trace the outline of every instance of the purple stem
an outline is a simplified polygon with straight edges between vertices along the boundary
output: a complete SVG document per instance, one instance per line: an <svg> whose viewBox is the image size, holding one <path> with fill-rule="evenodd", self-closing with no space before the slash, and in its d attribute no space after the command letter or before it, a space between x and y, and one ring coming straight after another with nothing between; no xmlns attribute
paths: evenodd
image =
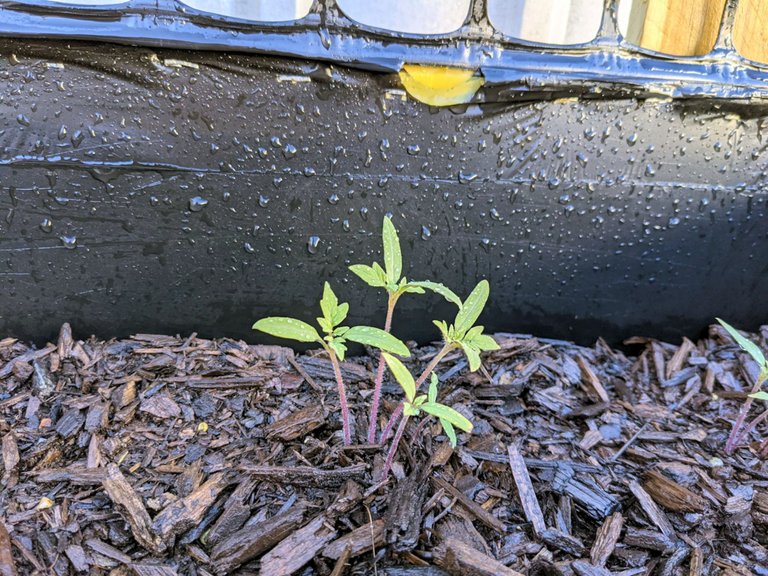
<svg viewBox="0 0 768 576"><path fill-rule="evenodd" d="M339 363L335 353L332 349L327 349L329 355L333 366L334 372L336 378L340 402L342 418L344 445L351 445L350 422L349 424L350 418L345 388L342 377Z"/></svg>
<svg viewBox="0 0 768 576"><path fill-rule="evenodd" d="M417 393L421 386L445 355L447 355L454 346L446 343L425 369L416 381L415 386ZM386 442L395 424L402 413L404 406L402 402L401 402L392 414L382 433L381 440L382 443Z"/></svg>
<svg viewBox="0 0 768 576"><path fill-rule="evenodd" d="M386 479L390 471L398 446L403 434L408 420L408 416L404 416L400 422L387 455L384 468L381 479Z"/></svg>
<svg viewBox="0 0 768 576"><path fill-rule="evenodd" d="M383 353L380 353L378 366L375 378L375 383L370 415L367 440L369 444L375 444L376 431L380 400L385 364ZM389 295L387 311L384 328L384 332L390 332L393 313L395 305L397 300L397 296Z"/></svg>
<svg viewBox="0 0 768 576"><path fill-rule="evenodd" d="M748 425L744 431L740 432L746 418L750 410L753 400L752 396L748 396L740 410L731 432L726 442L725 449L726 454L731 454L736 446L751 430L756 424L754 421ZM765 378L758 377L750 393L751 394L758 392Z"/></svg>

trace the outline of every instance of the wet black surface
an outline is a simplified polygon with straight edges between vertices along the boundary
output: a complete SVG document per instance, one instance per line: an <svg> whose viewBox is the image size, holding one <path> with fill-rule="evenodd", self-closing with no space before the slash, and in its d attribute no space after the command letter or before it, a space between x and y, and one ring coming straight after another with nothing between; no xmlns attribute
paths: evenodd
<svg viewBox="0 0 768 576"><path fill-rule="evenodd" d="M105 6L66 4L45 0L0 0L0 36L66 40L82 39L122 43L132 45L249 52L324 61L380 71L396 72L406 63L456 66L478 70L490 88L479 95L483 101L508 101L513 98L558 94L598 96L619 92L627 96L663 95L673 97L751 98L768 96L768 70L741 57L733 48L731 34L736 2L729 2L722 19L721 30L712 52L700 57L678 58L643 50L626 42L619 33L616 19L617 0L607 2L599 33L591 43L574 46L541 45L504 36L491 25L483 0L474 0L463 25L455 32L433 36L406 34L361 25L349 19L333 0L315 0L308 16L292 21L266 23L228 17L192 8L174 0L128 0Z"/></svg>
<svg viewBox="0 0 768 576"><path fill-rule="evenodd" d="M409 277L439 279L465 295L481 277L491 280L488 330L534 331L539 335L589 341L601 335L614 340L637 333L669 338L696 334L718 315L743 328L754 328L767 317L766 221L764 109L756 105L728 105L707 100L561 100L434 110L406 98L394 76L260 56L91 44L3 40L0 49L0 225L0 333L41 340L53 337L63 321L71 321L77 334L123 335L138 331L223 333L255 340L249 326L261 315L288 313L312 320L324 279L330 279L340 296L351 302L351 320L383 321L382 304L345 266L379 257L381 216L390 212L400 232ZM403 298L395 322L426 340L437 336L429 320L452 311L429 297Z"/></svg>

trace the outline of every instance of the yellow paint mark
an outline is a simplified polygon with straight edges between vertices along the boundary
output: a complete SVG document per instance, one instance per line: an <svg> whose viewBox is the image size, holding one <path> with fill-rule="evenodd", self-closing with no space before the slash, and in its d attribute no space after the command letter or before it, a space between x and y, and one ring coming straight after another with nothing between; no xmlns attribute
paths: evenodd
<svg viewBox="0 0 768 576"><path fill-rule="evenodd" d="M439 66L414 65L404 64L399 73L401 82L411 97L426 104L434 106L448 106L470 102L477 91L484 83L484 78L478 75L472 70Z"/></svg>

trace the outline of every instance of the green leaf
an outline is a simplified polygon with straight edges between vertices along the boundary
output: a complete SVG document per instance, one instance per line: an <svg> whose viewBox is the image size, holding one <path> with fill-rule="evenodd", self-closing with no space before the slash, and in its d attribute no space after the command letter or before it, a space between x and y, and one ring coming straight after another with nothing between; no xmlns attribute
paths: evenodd
<svg viewBox="0 0 768 576"><path fill-rule="evenodd" d="M481 364L481 360L479 350L472 345L463 341L459 343L464 352L469 364L469 368L471 372L475 371L479 368Z"/></svg>
<svg viewBox="0 0 768 576"><path fill-rule="evenodd" d="M471 344L475 347L481 351L489 351L501 349L498 344L490 335L481 334L476 336L471 340Z"/></svg>
<svg viewBox="0 0 768 576"><path fill-rule="evenodd" d="M748 353L758 364L762 368L766 366L766 359L759 347L751 341L744 337L733 327L719 318L717 318L718 321L726 330L741 348Z"/></svg>
<svg viewBox="0 0 768 576"><path fill-rule="evenodd" d="M437 399L437 395L438 391L437 388L438 382L438 378L436 374L432 371L430 378L430 383L428 391L428 396L427 398L430 403L435 403Z"/></svg>
<svg viewBox="0 0 768 576"><path fill-rule="evenodd" d="M468 330L472 327L482 312L489 295L489 284L487 280L482 280L476 287L461 306L455 320L454 325L457 334L463 335Z"/></svg>
<svg viewBox="0 0 768 576"><path fill-rule="evenodd" d="M386 283L381 278L377 272L373 267L361 264L357 264L349 267L349 270L359 277L371 287L385 287Z"/></svg>
<svg viewBox="0 0 768 576"><path fill-rule="evenodd" d="M253 324L252 328L280 338L290 339L302 342L311 342L322 341L314 327L302 321L293 318L283 317L268 317L260 320Z"/></svg>
<svg viewBox="0 0 768 576"><path fill-rule="evenodd" d="M420 410L415 406L409 402L405 402L403 412L405 417L419 416Z"/></svg>
<svg viewBox="0 0 768 576"><path fill-rule="evenodd" d="M324 289L322 298L320 302L320 306L323 313L323 317L333 326L333 318L338 306L338 299L327 281L324 284Z"/></svg>
<svg viewBox="0 0 768 576"><path fill-rule="evenodd" d="M382 285L386 287L388 285L387 274L383 268L376 262L372 263L372 267L379 278Z"/></svg>
<svg viewBox="0 0 768 576"><path fill-rule="evenodd" d="M425 403L421 408L426 412L448 422L454 426L466 432L471 432L473 428L472 423L464 416L454 409L439 403Z"/></svg>
<svg viewBox="0 0 768 576"><path fill-rule="evenodd" d="M346 345L340 340L332 340L327 344L334 352L338 358L338 359L343 361L346 353L347 349Z"/></svg>
<svg viewBox="0 0 768 576"><path fill-rule="evenodd" d="M768 401L768 392L764 391L760 391L749 395L750 397L761 400Z"/></svg>
<svg viewBox="0 0 768 576"><path fill-rule="evenodd" d="M408 370L399 359L384 352L382 355L390 370L402 388L406 396L408 403L413 403L416 392L415 382L413 377Z"/></svg>
<svg viewBox="0 0 768 576"><path fill-rule="evenodd" d="M410 281L407 286L410 287L418 287L427 289L445 298L449 302L453 303L461 309L462 305L461 299L451 290L445 286L443 284L429 281Z"/></svg>
<svg viewBox="0 0 768 576"><path fill-rule="evenodd" d="M332 331L332 336L338 338L343 336L349 329L349 327L343 326L338 326Z"/></svg>
<svg viewBox="0 0 768 576"><path fill-rule="evenodd" d="M457 444L457 438L456 433L452 424L448 421L444 419L439 419L444 432L449 439L449 441L452 447L455 448Z"/></svg>
<svg viewBox="0 0 768 576"><path fill-rule="evenodd" d="M410 357L410 352L404 343L389 333L377 328L366 326L356 326L351 328L345 333L344 337L348 340L375 347L385 351L405 357Z"/></svg>
<svg viewBox="0 0 768 576"><path fill-rule="evenodd" d="M333 326L337 326L346 319L349 309L349 303L341 303L336 309L333 315L332 322Z"/></svg>
<svg viewBox="0 0 768 576"><path fill-rule="evenodd" d="M433 324L437 326L441 333L443 340L447 342L450 340L449 331L448 325L443 321L437 320L433 320Z"/></svg>
<svg viewBox="0 0 768 576"><path fill-rule="evenodd" d="M329 334L333 332L333 324L326 319L327 318L319 317L316 320L323 331Z"/></svg>
<svg viewBox="0 0 768 576"><path fill-rule="evenodd" d="M396 285L400 278L402 271L402 259L399 239L395 228L389 217L385 217L383 223L383 246L384 260L387 282L389 284Z"/></svg>
<svg viewBox="0 0 768 576"><path fill-rule="evenodd" d="M468 330L462 339L463 340L472 343L473 339L481 335L484 328L483 326L474 326Z"/></svg>

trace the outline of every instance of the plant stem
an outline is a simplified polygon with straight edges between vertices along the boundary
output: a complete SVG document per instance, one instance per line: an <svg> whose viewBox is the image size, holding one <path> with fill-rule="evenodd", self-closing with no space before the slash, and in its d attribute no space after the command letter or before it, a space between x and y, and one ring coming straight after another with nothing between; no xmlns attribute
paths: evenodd
<svg viewBox="0 0 768 576"><path fill-rule="evenodd" d="M456 346L451 343L444 343L443 347L435 356L415 382L415 387L417 392L424 382L443 358L446 355ZM381 440L382 443L386 442L395 424L402 413L404 406L402 401L397 407L390 417L382 433Z"/></svg>
<svg viewBox="0 0 768 576"><path fill-rule="evenodd" d="M375 378L374 388L369 423L367 440L369 444L375 444L376 431L380 400L385 364L383 353L380 351L379 362ZM389 294L387 310L384 328L384 332L390 332L392 319L394 308L398 298L397 294Z"/></svg>
<svg viewBox="0 0 768 576"><path fill-rule="evenodd" d="M726 442L725 449L726 454L731 454L736 446L751 430L756 423L750 423L742 433L741 429L750 410L753 400L749 395L740 409L732 430ZM766 378L761 374L757 379L750 393L751 394L758 392Z"/></svg>
<svg viewBox="0 0 768 576"><path fill-rule="evenodd" d="M331 348L326 348L330 358L333 367L338 389L342 418L344 445L351 445L350 422L350 417L345 388L341 373L339 362L335 353Z"/></svg>
<svg viewBox="0 0 768 576"><path fill-rule="evenodd" d="M389 450L387 456L381 479L386 479L390 471L398 446L403 434L408 420L408 416L404 416L400 422Z"/></svg>

